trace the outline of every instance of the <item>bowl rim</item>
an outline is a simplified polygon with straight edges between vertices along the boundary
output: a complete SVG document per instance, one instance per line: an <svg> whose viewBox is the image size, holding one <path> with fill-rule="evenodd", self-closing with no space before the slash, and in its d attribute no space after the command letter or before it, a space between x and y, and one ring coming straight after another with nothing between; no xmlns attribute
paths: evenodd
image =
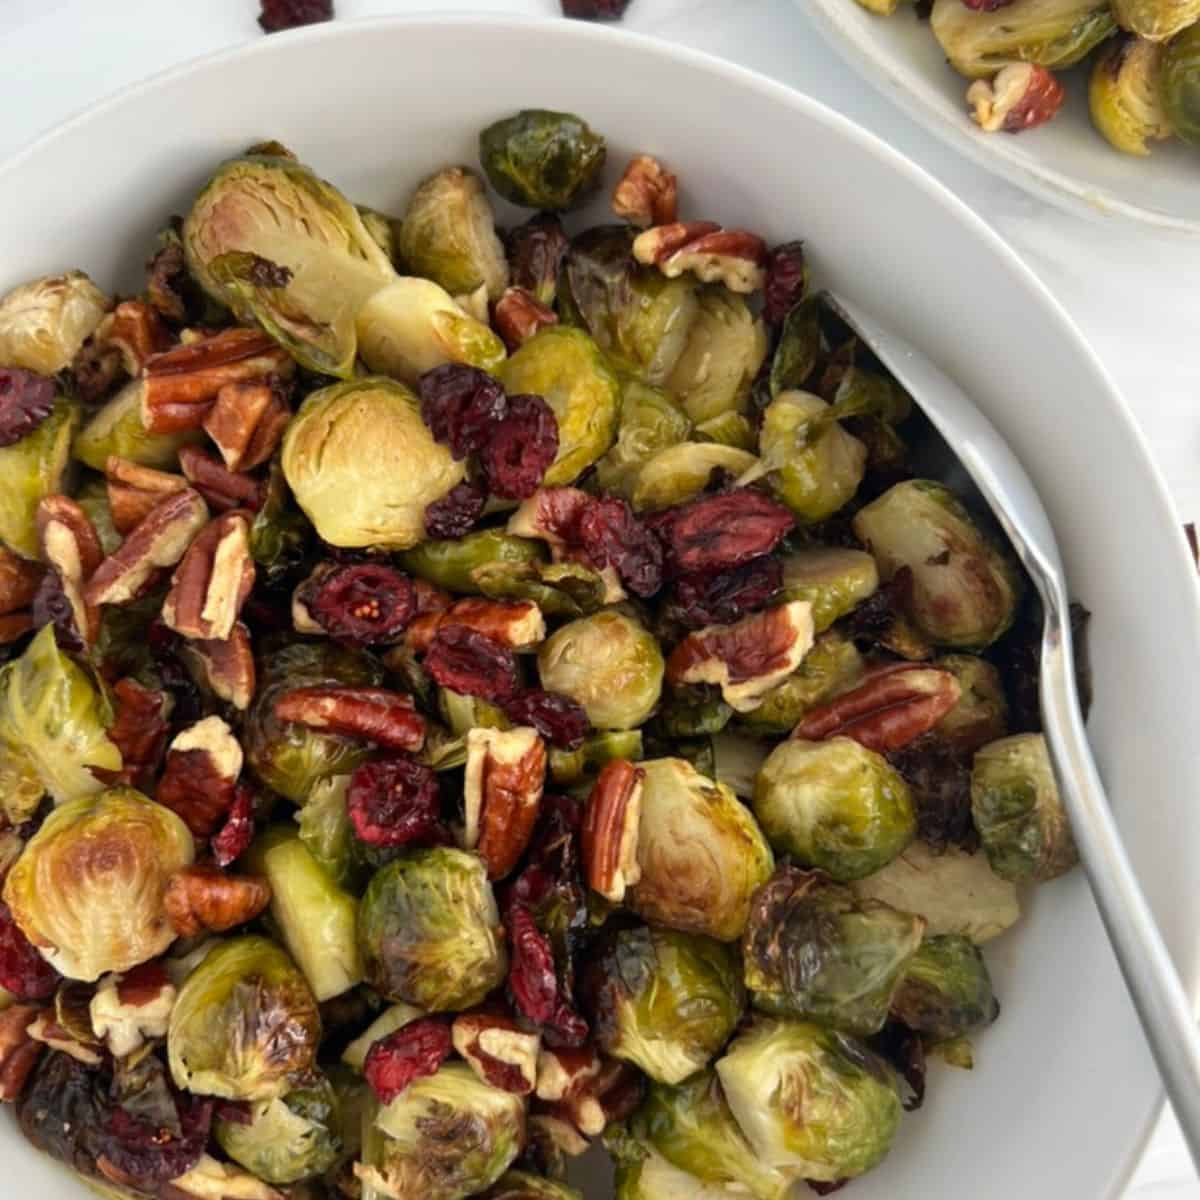
<svg viewBox="0 0 1200 1200"><path fill-rule="evenodd" d="M954 150L1008 182L1064 210L1097 221L1120 219L1157 230L1193 235L1200 234L1200 220L1182 217L1126 200L1102 185L1090 184L1041 161L1030 161L1013 141L979 133L969 121L964 107L962 122L949 121L920 85L924 81L923 73L891 55L881 57L871 52L865 41L852 30L851 19L857 15L851 0L794 0L843 60L889 101Z"/></svg>
<svg viewBox="0 0 1200 1200"><path fill-rule="evenodd" d="M191 75L213 70L226 61L286 53L291 45L344 38L351 40L393 27L490 26L507 32L534 27L569 42L601 41L636 46L641 52L667 57L723 78L736 88L747 88L822 123L903 175L947 216L966 225L1058 326L1101 383L1104 400L1122 426L1128 448L1173 534L1181 577L1190 580L1195 597L1193 621L1200 641L1200 582L1175 504L1130 406L1067 310L1014 249L962 200L924 168L871 131L798 88L718 56L648 34L545 15L459 9L443 13L429 11L357 18L298 28L247 41L176 64L120 88L40 134L0 162L0 179L74 130ZM1165 1096L1160 1084L1129 1145L1103 1200L1119 1200L1139 1163L1164 1105ZM1194 1004L1200 997L1200 959L1190 974L1182 974L1184 987Z"/></svg>

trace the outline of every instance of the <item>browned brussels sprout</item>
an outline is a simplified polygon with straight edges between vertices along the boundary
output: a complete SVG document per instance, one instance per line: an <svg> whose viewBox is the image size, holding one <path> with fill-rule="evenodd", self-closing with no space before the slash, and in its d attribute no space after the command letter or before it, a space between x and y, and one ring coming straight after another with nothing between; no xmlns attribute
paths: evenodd
<svg viewBox="0 0 1200 1200"><path fill-rule="evenodd" d="M1200 145L1200 22L1184 30L1171 40L1164 53L1160 87L1163 107L1172 130L1185 141Z"/></svg>
<svg viewBox="0 0 1200 1200"><path fill-rule="evenodd" d="M1144 156L1150 154L1149 142L1167 139L1174 133L1163 103L1162 72L1165 51L1162 44L1131 36L1113 41L1096 59L1092 71L1089 89L1090 112L1094 125L1115 148L1128 154Z"/></svg>
<svg viewBox="0 0 1200 1200"><path fill-rule="evenodd" d="M892 1013L909 1028L937 1041L960 1037L973 1029L989 1024L995 1020L999 1012L987 966L979 949L970 939L960 935L942 935L926 939L911 959L892 1001Z"/></svg>
<svg viewBox="0 0 1200 1200"><path fill-rule="evenodd" d="M535 109L523 110L482 130L479 140L480 161L490 183L505 199L525 207L557 211L573 209L597 186L606 155L605 140L574 114Z"/></svg>
<svg viewBox="0 0 1200 1200"><path fill-rule="evenodd" d="M94 332L112 303L82 271L70 271L63 274L35 279L11 289L0 298L0 367L15 367L51 376L67 368L89 336Z"/></svg>

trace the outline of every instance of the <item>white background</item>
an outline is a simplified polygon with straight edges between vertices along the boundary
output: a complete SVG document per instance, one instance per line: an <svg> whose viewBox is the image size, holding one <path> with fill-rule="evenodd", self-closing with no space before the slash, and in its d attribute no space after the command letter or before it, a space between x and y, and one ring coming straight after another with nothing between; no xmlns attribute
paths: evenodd
<svg viewBox="0 0 1200 1200"><path fill-rule="evenodd" d="M1200 238L1148 233L1137 227L1059 212L954 155L864 84L828 47L793 0L632 0L624 25L719 54L796 86L870 128L935 174L1010 241L1079 323L1141 422L1184 519L1200 518L1200 476L1195 469L1200 437ZM127 83L184 61L260 35L256 0L0 0L0 161L45 129ZM1200 1200L1200 1191L1177 1128L1168 1116L1153 1140L1126 1200ZM339 20L391 12L470 9L553 15L559 0L336 0ZM1046 404L1071 405L1070 395L1044 397ZM86 204L86 180L69 181ZM136 163L115 162L112 171L136 170ZM1200 216L1200 162L1197 158L1197 209ZM880 197L880 220L886 220L886 197ZM1146 580L1147 597L1153 596L1154 580Z"/></svg>

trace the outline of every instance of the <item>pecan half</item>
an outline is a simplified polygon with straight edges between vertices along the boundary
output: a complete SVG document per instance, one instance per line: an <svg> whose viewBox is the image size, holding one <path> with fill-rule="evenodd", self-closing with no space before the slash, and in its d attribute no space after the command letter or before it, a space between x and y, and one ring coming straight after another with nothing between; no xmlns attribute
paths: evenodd
<svg viewBox="0 0 1200 1200"><path fill-rule="evenodd" d="M178 455L181 468L186 479L205 499L214 510L219 512L241 507L256 512L263 503L264 482L248 475L232 472L217 458L197 446L189 445L181 448Z"/></svg>
<svg viewBox="0 0 1200 1200"><path fill-rule="evenodd" d="M599 774L588 799L581 836L583 861L589 885L599 894L614 903L621 903L628 887L637 883L642 873L637 858L637 842L645 771L622 759L615 759L606 764Z"/></svg>
<svg viewBox="0 0 1200 1200"><path fill-rule="evenodd" d="M179 937L193 937L203 932L220 933L246 923L264 911L271 899L271 887L264 878L228 874L211 865L193 865L174 872L168 880L163 902L165 913Z"/></svg>
<svg viewBox="0 0 1200 1200"><path fill-rule="evenodd" d="M267 461L279 444L292 413L276 381L227 383L218 393L215 402L203 422L203 427L217 447L228 469L235 472L249 470Z"/></svg>
<svg viewBox="0 0 1200 1200"><path fill-rule="evenodd" d="M563 1101L567 1096L584 1088L600 1074L603 1064L598 1053L591 1044L576 1048L560 1048L543 1046L539 1054L535 1092L538 1099L549 1102Z"/></svg>
<svg viewBox="0 0 1200 1200"><path fill-rule="evenodd" d="M26 1029L28 1037L52 1049L66 1054L87 1066L99 1066L103 1060L101 1054L95 1049L79 1040L73 1033L59 1022L52 1013L43 1010Z"/></svg>
<svg viewBox="0 0 1200 1200"><path fill-rule="evenodd" d="M425 735L425 720L416 710L412 696L382 688L327 687L312 686L293 690L282 695L275 701L274 714L279 721L298 723L310 728L374 742L388 749L415 752L423 747Z"/></svg>
<svg viewBox="0 0 1200 1200"><path fill-rule="evenodd" d="M0 544L0 615L7 615L29 609L42 578L43 570L40 565L20 557Z"/></svg>
<svg viewBox="0 0 1200 1200"><path fill-rule="evenodd" d="M114 1057L120 1058L136 1052L149 1040L166 1036L170 1018L178 993L161 962L152 961L141 965L122 975L111 974L103 978L91 1000L89 1010L93 1030Z"/></svg>
<svg viewBox="0 0 1200 1200"><path fill-rule="evenodd" d="M249 544L250 518L245 512L230 511L210 522L191 544L175 572L162 609L163 623L184 637L205 640L222 640L230 636L255 582L256 571Z"/></svg>
<svg viewBox="0 0 1200 1200"><path fill-rule="evenodd" d="M196 838L205 838L211 835L232 806L237 780L243 765L243 750L229 726L219 716L210 716L190 726L175 737L168 750L164 772L156 792L156 800L179 815Z"/></svg>
<svg viewBox="0 0 1200 1200"><path fill-rule="evenodd" d="M585 1138L595 1138L602 1134L611 1122L622 1120L633 1112L641 1102L644 1085L640 1072L629 1064L612 1060L598 1060L599 1068L590 1078L569 1089L563 1097L543 1111L547 1117L567 1124Z"/></svg>
<svg viewBox="0 0 1200 1200"><path fill-rule="evenodd" d="M89 646L94 642L99 630L99 613L95 606L85 603L84 584L104 558L98 535L89 517L75 501L64 495L51 495L42 499L38 506L36 517L42 556L57 575L58 582L69 606L75 633L83 645Z"/></svg>
<svg viewBox="0 0 1200 1200"><path fill-rule="evenodd" d="M490 879L500 879L510 873L529 843L543 792L547 760L545 743L533 728L523 727L507 731L485 728L471 729L467 735L467 757L464 800L465 807L464 844L468 849L475 849L484 862Z"/></svg>
<svg viewBox="0 0 1200 1200"><path fill-rule="evenodd" d="M109 456L105 465L107 495L114 526L122 534L129 533L163 497L187 488L187 481L180 475L156 470L116 456Z"/></svg>
<svg viewBox="0 0 1200 1200"><path fill-rule="evenodd" d="M508 287L494 306L493 325L510 351L514 351L542 328L559 323L557 314L523 287Z"/></svg>
<svg viewBox="0 0 1200 1200"><path fill-rule="evenodd" d="M513 1018L505 1014L481 1011L461 1013L455 1017L452 1028L453 1047L470 1065L482 1081L500 1089L520 1095L533 1093L536 1081L540 1041L539 1033L523 1031Z"/></svg>
<svg viewBox="0 0 1200 1200"><path fill-rule="evenodd" d="M122 678L114 684L112 690L117 716L107 732L108 736L120 751L122 764L120 771L102 771L93 767L93 773L111 786L122 783L151 793L153 784L165 746L172 700L167 692L145 687L132 678Z"/></svg>
<svg viewBox="0 0 1200 1200"><path fill-rule="evenodd" d="M638 235L633 244L633 256L643 264L656 266L667 278L675 278L689 271L705 282L721 282L733 292L750 293L763 287L766 279L767 247L762 238L743 230L726 230L711 222L699 221L658 225Z"/></svg>
<svg viewBox="0 0 1200 1200"><path fill-rule="evenodd" d="M986 132L1018 133L1049 121L1058 111L1065 99L1065 89L1046 67L1027 63L1019 63L1003 67L992 80L976 80L967 90L966 99L972 110L972 119Z"/></svg>
<svg viewBox="0 0 1200 1200"><path fill-rule="evenodd" d="M797 668L813 644L814 630L810 602L792 601L744 618L730 625L713 625L689 635L677 645L667 660L666 677L671 684L712 684L720 687L725 702L738 712L750 712L761 703L763 695Z"/></svg>
<svg viewBox="0 0 1200 1200"><path fill-rule="evenodd" d="M447 608L422 615L412 621L405 633L405 646L414 653L421 654L428 650L439 628L454 625L465 626L501 644L517 650L530 649L546 638L546 623L539 607L535 602L467 598L453 603Z"/></svg>
<svg viewBox="0 0 1200 1200"><path fill-rule="evenodd" d="M245 624L238 622L228 638L223 640L188 640L181 645L180 652L200 684L212 691L215 696L242 712L249 707L256 689L256 669L250 634Z"/></svg>
<svg viewBox="0 0 1200 1200"><path fill-rule="evenodd" d="M792 736L809 740L821 740L836 736L851 737L867 748L881 754L899 750L934 727L962 696L959 682L951 672L915 663L893 663L869 671L856 687L809 711L796 726Z"/></svg>
<svg viewBox="0 0 1200 1200"><path fill-rule="evenodd" d="M667 226L675 224L677 219L677 180L675 175L667 171L658 160L651 156L640 153L631 160L613 193L612 208L616 215L643 229L653 226Z"/></svg>
<svg viewBox="0 0 1200 1200"><path fill-rule="evenodd" d="M13 1102L19 1098L27 1080L45 1047L28 1034L29 1027L36 1021L43 1010L33 1005L16 1004L0 1013L0 1102Z"/></svg>
<svg viewBox="0 0 1200 1200"><path fill-rule="evenodd" d="M159 501L128 535L116 551L99 565L84 588L84 601L90 605L122 604L132 600L157 570L174 566L181 559L192 540L202 529L208 517L207 507L198 492L190 488L169 495Z"/></svg>

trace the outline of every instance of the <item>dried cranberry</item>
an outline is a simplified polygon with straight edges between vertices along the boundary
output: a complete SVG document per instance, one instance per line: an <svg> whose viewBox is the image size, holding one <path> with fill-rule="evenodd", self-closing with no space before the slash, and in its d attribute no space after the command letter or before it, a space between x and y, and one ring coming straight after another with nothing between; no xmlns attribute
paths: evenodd
<svg viewBox="0 0 1200 1200"><path fill-rule="evenodd" d="M142 1190L157 1191L157 1186L177 1178L195 1166L206 1148L213 1115L214 1101L210 1098L176 1095L174 1121L178 1132L158 1120L149 1120L122 1107L113 1108L98 1138L103 1153L97 1165L101 1172L114 1181Z"/></svg>
<svg viewBox="0 0 1200 1200"><path fill-rule="evenodd" d="M364 1062L364 1076L381 1104L389 1104L415 1080L434 1074L452 1051L451 1031L447 1022L439 1018L427 1017L413 1021L371 1045Z"/></svg>
<svg viewBox="0 0 1200 1200"><path fill-rule="evenodd" d="M620 20L629 4L630 0L562 0L562 11L565 16L578 19L591 20Z"/></svg>
<svg viewBox="0 0 1200 1200"><path fill-rule="evenodd" d="M807 269L801 241L791 241L774 248L768 257L766 281L764 291L763 316L768 323L773 325L781 323L796 303L803 298L807 283Z"/></svg>
<svg viewBox="0 0 1200 1200"><path fill-rule="evenodd" d="M260 28L269 33L332 20L334 16L333 0L261 0Z"/></svg>
<svg viewBox="0 0 1200 1200"><path fill-rule="evenodd" d="M359 645L369 645L396 640L415 614L415 598L412 582L402 572L381 564L365 563L335 567L316 573L301 589L302 598L314 618L333 638Z"/></svg>
<svg viewBox="0 0 1200 1200"><path fill-rule="evenodd" d="M0 447L9 446L19 441L38 427L49 415L53 408L57 390L53 380L33 372L17 368L0 368Z"/></svg>
<svg viewBox="0 0 1200 1200"><path fill-rule="evenodd" d="M214 1117L224 1122L245 1126L253 1124L253 1114L249 1101L218 1100L214 1110Z"/></svg>
<svg viewBox="0 0 1200 1200"><path fill-rule="evenodd" d="M464 481L451 489L449 493L426 508L424 517L426 534L431 538L446 539L462 537L474 527L482 515L487 497L483 490Z"/></svg>
<svg viewBox="0 0 1200 1200"><path fill-rule="evenodd" d="M56 644L63 650L77 653L85 650L85 643L77 626L74 609L64 590L58 571L52 568L44 573L33 599L31 609L35 628L53 625Z"/></svg>
<svg viewBox="0 0 1200 1200"><path fill-rule="evenodd" d="M805 1180L805 1182L812 1191L819 1196L824 1196L832 1194L844 1188L850 1179L842 1179L836 1181L826 1182L811 1180Z"/></svg>
<svg viewBox="0 0 1200 1200"><path fill-rule="evenodd" d="M61 979L59 973L46 961L18 927L8 906L0 902L0 986L20 1000L38 1000L47 998L55 991Z"/></svg>
<svg viewBox="0 0 1200 1200"><path fill-rule="evenodd" d="M634 516L626 501L613 497L601 497L588 505L579 518L578 533L588 557L599 567L612 566L617 572L623 584L634 594L644 597L651 596L661 588L663 580L663 550L658 538Z"/></svg>
<svg viewBox="0 0 1200 1200"><path fill-rule="evenodd" d="M447 625L438 629L424 659L424 668L437 684L461 694L478 697L491 702L505 701L518 690L518 670L516 657L511 649L479 632L462 625Z"/></svg>
<svg viewBox="0 0 1200 1200"><path fill-rule="evenodd" d="M548 939L538 928L530 909L520 902L510 906L507 916L508 932L512 948L509 981L513 996L520 1011L527 1018L540 1024L548 1024L553 1018L558 1006L558 986L553 953Z"/></svg>
<svg viewBox="0 0 1200 1200"><path fill-rule="evenodd" d="M430 769L409 758L395 757L362 764L353 771L348 791L347 808L356 836L369 845L380 847L398 847L426 838L437 828L439 813L439 791L435 775Z"/></svg>
<svg viewBox="0 0 1200 1200"><path fill-rule="evenodd" d="M459 460L482 451L492 437L497 426L509 414L510 404L499 381L480 369L460 364L445 364L423 373L417 383L422 418L436 439L449 447L454 458Z"/></svg>
<svg viewBox="0 0 1200 1200"><path fill-rule="evenodd" d="M577 749L591 731L591 724L582 706L563 694L534 689L518 692L503 704L505 713L514 724L531 726L555 746L569 750Z"/></svg>
<svg viewBox="0 0 1200 1200"><path fill-rule="evenodd" d="M542 304L554 306L559 270L568 248L568 241L560 220L554 213L539 213L523 224L509 231L506 240L512 286L521 288L530 293Z"/></svg>
<svg viewBox="0 0 1200 1200"><path fill-rule="evenodd" d="M222 868L229 867L249 846L255 834L255 822L253 814L253 791L244 784L237 784L234 801L224 825L212 838L211 847L215 863Z"/></svg>
<svg viewBox="0 0 1200 1200"><path fill-rule="evenodd" d="M710 625L732 623L744 616L765 608L777 598L782 588L783 574L781 561L771 557L760 557L731 570L714 575L692 574L682 576L675 581L667 608L669 615L688 628L697 629Z"/></svg>
<svg viewBox="0 0 1200 1200"><path fill-rule="evenodd" d="M745 488L697 499L657 516L652 526L663 540L673 567L680 573L724 571L769 553L795 524L795 518L789 510L758 491Z"/></svg>
<svg viewBox="0 0 1200 1200"><path fill-rule="evenodd" d="M519 395L508 398L509 415L496 427L482 453L482 461L490 489L495 495L507 499L522 500L534 494L558 452L559 438L557 421L552 410L542 397L533 395Z"/></svg>

